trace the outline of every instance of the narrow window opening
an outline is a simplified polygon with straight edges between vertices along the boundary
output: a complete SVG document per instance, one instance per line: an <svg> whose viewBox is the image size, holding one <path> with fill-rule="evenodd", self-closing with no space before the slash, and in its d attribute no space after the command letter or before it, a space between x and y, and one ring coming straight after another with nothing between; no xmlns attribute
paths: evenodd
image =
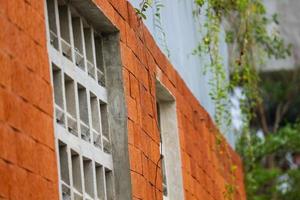
<svg viewBox="0 0 300 200"><path fill-rule="evenodd" d="M74 195L75 199L82 199L82 185L81 172L81 168L80 157L78 153L73 150L71 150L72 169L73 185Z"/></svg>
<svg viewBox="0 0 300 200"><path fill-rule="evenodd" d="M68 154L68 150L67 145L59 141L59 149L60 167L61 186L62 188L62 198L65 199L70 199L71 197L70 183L69 176L69 171Z"/></svg>
<svg viewBox="0 0 300 200"><path fill-rule="evenodd" d="M60 38L62 50L63 55L69 59L72 60L72 52L70 36L70 30L69 13L69 9L67 5L62 0L58 2L59 4L58 8L59 14L59 18L60 30L61 38Z"/></svg>
<svg viewBox="0 0 300 200"><path fill-rule="evenodd" d="M100 118L99 105L97 97L92 93L90 93L90 100L92 116L92 129L94 144L97 147L101 149L101 142L100 125Z"/></svg>
<svg viewBox="0 0 300 200"><path fill-rule="evenodd" d="M94 195L93 172L93 165L92 160L89 159L84 157L83 160L84 172L84 176L85 194L85 199L93 199Z"/></svg>
<svg viewBox="0 0 300 200"><path fill-rule="evenodd" d="M113 194L113 182L112 171L111 171L107 169L105 169L105 174L106 190L107 200L112 200L114 199Z"/></svg>
<svg viewBox="0 0 300 200"><path fill-rule="evenodd" d="M81 138L89 142L90 142L90 133L89 126L88 109L87 94L86 90L82 85L78 84L78 88L79 104L80 118L80 122Z"/></svg>
<svg viewBox="0 0 300 200"><path fill-rule="evenodd" d="M105 192L104 175L103 168L100 164L96 163L96 183L97 193L97 197L99 200L102 199L104 200L105 198Z"/></svg>
<svg viewBox="0 0 300 200"><path fill-rule="evenodd" d="M50 43L54 48L58 50L58 38L56 22L56 17L55 12L56 14L55 5L55 1L53 0L47 0L47 5L48 21L49 27Z"/></svg>
<svg viewBox="0 0 300 200"><path fill-rule="evenodd" d="M77 136L78 135L77 120L76 115L76 111L75 92L75 84L74 82L69 76L65 75L65 93L66 99L67 117L67 123L68 131L73 134Z"/></svg>
<svg viewBox="0 0 300 200"><path fill-rule="evenodd" d="M92 38L93 32L91 28L89 27L85 27L84 30L85 45L86 55L86 59L88 74L90 76L94 79L96 78L95 73L94 57L93 46L93 42Z"/></svg>
<svg viewBox="0 0 300 200"><path fill-rule="evenodd" d="M75 62L76 66L83 70L85 70L84 60L83 45L82 26L82 22L80 17L78 16L73 16L76 14L73 14L72 17L72 28L73 32L74 46Z"/></svg>
<svg viewBox="0 0 300 200"><path fill-rule="evenodd" d="M64 105L63 100L63 96L62 77L62 73L60 69L56 66L53 63L52 65L52 70L53 84L54 90L55 108L55 112L56 122L59 124L63 125L65 124Z"/></svg>
<svg viewBox="0 0 300 200"><path fill-rule="evenodd" d="M110 144L109 129L108 123L107 106L105 103L100 101L101 120L102 135L103 141L103 148L104 152L109 153L111 152Z"/></svg>
<svg viewBox="0 0 300 200"><path fill-rule="evenodd" d="M98 84L104 86L105 86L105 82L104 65L103 55L102 44L103 46L101 36L95 34L95 50L96 56L97 70L97 74Z"/></svg>

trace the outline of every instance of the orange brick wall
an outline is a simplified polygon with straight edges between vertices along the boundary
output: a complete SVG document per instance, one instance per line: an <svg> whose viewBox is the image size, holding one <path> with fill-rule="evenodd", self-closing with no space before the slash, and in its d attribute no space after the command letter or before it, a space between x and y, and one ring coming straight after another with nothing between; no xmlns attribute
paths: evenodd
<svg viewBox="0 0 300 200"><path fill-rule="evenodd" d="M121 52L123 68L124 83L128 113L128 136L133 199L162 199L162 184L160 171L156 166L159 159L159 135L156 124L155 83L156 76L176 98L178 124L183 174L183 180L185 199L214 200L223 200L226 182L236 186L235 200L245 199L242 166L240 159L236 153L224 142L216 146L216 129L208 115L188 89L184 82L167 59L160 50L149 32L137 18L133 7L126 0L94 0L100 9L120 31ZM0 199L58 199L58 183L54 141L52 89L50 83L50 74L46 44L45 21L43 0L0 0L0 150ZM237 166L237 170L233 171L233 166Z"/></svg>
<svg viewBox="0 0 300 200"><path fill-rule="evenodd" d="M44 8L43 1L37 0L33 1L15 0L0 0L0 113L0 199L58 199L58 179L54 141L52 92L50 82L49 66L46 48L44 12Z"/></svg>

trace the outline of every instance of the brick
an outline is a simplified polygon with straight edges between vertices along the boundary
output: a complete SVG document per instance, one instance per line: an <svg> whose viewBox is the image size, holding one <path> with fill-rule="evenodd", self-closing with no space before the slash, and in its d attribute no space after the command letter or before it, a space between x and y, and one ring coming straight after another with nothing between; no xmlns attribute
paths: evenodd
<svg viewBox="0 0 300 200"><path fill-rule="evenodd" d="M128 14L129 19L129 23L130 27L134 29L135 31L139 26L141 21L140 20L136 13L135 9L128 0L127 4Z"/></svg>
<svg viewBox="0 0 300 200"><path fill-rule="evenodd" d="M20 38L22 38L22 35L19 29L13 24L5 17L0 15L0 26L4 28L1 29L0 36L0 49L7 53L11 56L15 55L18 50L20 53L20 46L23 44L20 42ZM12 1L7 1L10 2Z"/></svg>
<svg viewBox="0 0 300 200"><path fill-rule="evenodd" d="M28 182L28 173L26 170L14 165L9 165L10 180L11 184L10 191L10 199L14 200L23 199L31 199L30 195L29 197L30 191L30 186L31 182Z"/></svg>
<svg viewBox="0 0 300 200"><path fill-rule="evenodd" d="M143 153L142 155L142 173L145 179L148 180L149 180L149 171L148 164L149 160L148 159Z"/></svg>
<svg viewBox="0 0 300 200"><path fill-rule="evenodd" d="M21 63L17 62L12 73L12 87L13 91L38 107L50 115L52 115L53 111L52 94L52 90L50 84L47 83L42 79L34 73L30 71L23 67L22 67Z"/></svg>
<svg viewBox="0 0 300 200"><path fill-rule="evenodd" d="M147 69L149 69L147 59L147 51L148 51L146 47L144 41L139 38L138 42L139 54L139 59L143 66Z"/></svg>
<svg viewBox="0 0 300 200"><path fill-rule="evenodd" d="M46 181L46 180L39 176L35 174L29 173L27 175L27 181L31 184L28 184L27 188L28 196L31 199L44 199L49 197L45 196L47 188ZM37 192L38 191L40 192Z"/></svg>
<svg viewBox="0 0 300 200"><path fill-rule="evenodd" d="M138 98L139 98L139 83L135 76L134 75L130 73L129 77L130 83L130 93L131 97L135 99Z"/></svg>
<svg viewBox="0 0 300 200"><path fill-rule="evenodd" d="M161 170L158 164L153 162L150 160L148 160L149 177L149 182L153 185L155 185L155 179L157 179L158 173ZM161 182L160 184L162 184Z"/></svg>
<svg viewBox="0 0 300 200"><path fill-rule="evenodd" d="M140 174L142 174L142 155L140 150L136 148L132 145L129 145L129 154L130 164L130 168L131 170L136 172Z"/></svg>
<svg viewBox="0 0 300 200"><path fill-rule="evenodd" d="M146 193L146 184L145 184L146 182L142 175L138 174L134 172L131 172L132 187L132 191L133 197L139 198L142 199Z"/></svg>
<svg viewBox="0 0 300 200"><path fill-rule="evenodd" d="M3 107L0 111L0 119L8 122L10 126L20 131L23 131L35 139L47 145L54 150L54 134L53 119L49 116L42 112L40 110L24 101L19 97L8 92L4 91L0 89L0 99L2 99L0 102L0 108Z"/></svg>
<svg viewBox="0 0 300 200"><path fill-rule="evenodd" d="M30 35L32 39L40 45L42 46L46 46L46 28L45 23L46 25L45 19L41 14L34 9L32 5L28 4L26 4L25 7L25 11L24 16L29 19L25 21L25 31Z"/></svg>
<svg viewBox="0 0 300 200"><path fill-rule="evenodd" d="M10 181L10 176L9 167L7 163L0 159L0 175L1 179L0 184L0 198L3 197L9 198Z"/></svg>
<svg viewBox="0 0 300 200"><path fill-rule="evenodd" d="M143 131L140 132L141 140L141 149L143 153L144 153L147 158L150 158L151 147L150 144L151 138Z"/></svg>
<svg viewBox="0 0 300 200"><path fill-rule="evenodd" d="M152 140L150 140L150 157L149 157L153 162L157 163L160 158L160 145L155 142Z"/></svg>
<svg viewBox="0 0 300 200"><path fill-rule="evenodd" d="M137 122L138 116L137 112L137 108L136 101L130 97L128 95L127 98L127 106L128 118L135 122Z"/></svg>
<svg viewBox="0 0 300 200"><path fill-rule="evenodd" d="M150 137L152 134L154 129L153 128L153 119L150 115L146 114L143 114L142 117L142 128Z"/></svg>
<svg viewBox="0 0 300 200"><path fill-rule="evenodd" d="M126 41L127 45L133 52L137 57L139 57L139 53L138 40L134 31L127 23L126 25Z"/></svg>
<svg viewBox="0 0 300 200"><path fill-rule="evenodd" d="M24 0L31 5L41 16L44 16L44 8L45 4L44 6L44 1L36 0Z"/></svg>
<svg viewBox="0 0 300 200"><path fill-rule="evenodd" d="M117 11L120 16L122 16L126 21L128 18L127 3L127 1L125 0L109 0L109 1L112 5Z"/></svg>
<svg viewBox="0 0 300 200"><path fill-rule="evenodd" d="M16 149L17 144L16 141L16 133L9 127L2 123L0 123L0 139L1 137L0 144L0 158L13 163L16 163L17 158Z"/></svg>
<svg viewBox="0 0 300 200"><path fill-rule="evenodd" d="M8 1L6 0L0 0L0 14L5 15L7 15L7 5Z"/></svg>
<svg viewBox="0 0 300 200"><path fill-rule="evenodd" d="M148 181L148 183L146 186L147 195L146 198L147 200L150 199L148 200L155 199L155 189Z"/></svg>
<svg viewBox="0 0 300 200"><path fill-rule="evenodd" d="M18 133L16 136L16 143L18 144L16 148L17 155L17 159L18 165L32 172L36 172L37 173L39 171L38 162L40 159L38 155L39 155L38 149L37 148L38 146L36 142L31 138L22 133Z"/></svg>
<svg viewBox="0 0 300 200"><path fill-rule="evenodd" d="M181 154L182 165L183 169L185 169L187 173L191 173L191 163L190 158L188 154L182 151Z"/></svg>
<svg viewBox="0 0 300 200"><path fill-rule="evenodd" d="M153 105L154 107L152 97L149 92L149 91L145 90L147 89L141 85L139 86L139 90L140 98L141 108L143 112L142 114L145 115L149 114L152 118L154 116L153 113Z"/></svg>
<svg viewBox="0 0 300 200"><path fill-rule="evenodd" d="M22 126L21 128L24 132L32 137L39 142L44 144L53 149L54 149L54 133L53 118L42 112L40 110L33 106L28 104L24 104L22 109L22 113L20 117L22 121ZM45 130L41 132L40 130Z"/></svg>
<svg viewBox="0 0 300 200"><path fill-rule="evenodd" d="M128 123L128 143L134 146L139 149L141 149L141 137L140 133L141 131L137 124L136 124L131 120L129 118Z"/></svg>
<svg viewBox="0 0 300 200"><path fill-rule="evenodd" d="M15 0L13 1L8 1L8 17L10 21L15 24L20 28L24 30L26 25L27 20L33 20L31 19L23 16L26 16L26 4L24 0Z"/></svg>
<svg viewBox="0 0 300 200"><path fill-rule="evenodd" d="M112 23L114 23L115 19L114 20L115 12L115 11L113 7L109 2L110 1L105 0L107 1L99 0L93 0L99 8L107 18L109 18Z"/></svg>
<svg viewBox="0 0 300 200"><path fill-rule="evenodd" d="M124 19L118 14L120 13L115 12L115 22L116 26L119 30L120 36L120 40L125 43L126 43L126 23Z"/></svg>
<svg viewBox="0 0 300 200"><path fill-rule="evenodd" d="M12 69L13 67L11 66L12 62L12 61L8 55L3 52L0 52L0 75L1 73L0 80L0 85L4 86L5 87L10 88L11 84L11 79Z"/></svg>
<svg viewBox="0 0 300 200"><path fill-rule="evenodd" d="M128 139L128 143L132 145L134 145L134 133L135 135L134 131L135 133L134 128L134 123L133 121L129 119L128 121L127 119L127 125Z"/></svg>
<svg viewBox="0 0 300 200"><path fill-rule="evenodd" d="M8 124L16 129L21 129L21 121L20 114L22 102L20 98L13 94L0 88L0 100L1 98L0 105L0 120L7 122Z"/></svg>
<svg viewBox="0 0 300 200"><path fill-rule="evenodd" d="M156 143L160 143L160 138L159 123L158 124L157 119L153 119L152 122L153 120L153 131L150 136L151 136L151 137Z"/></svg>
<svg viewBox="0 0 300 200"><path fill-rule="evenodd" d="M130 72L134 74L136 74L137 60L137 59L131 50L127 46L122 43L121 44L121 54L122 62L126 69Z"/></svg>
<svg viewBox="0 0 300 200"><path fill-rule="evenodd" d="M137 69L136 67L137 71L137 74L139 78L139 80L148 91L149 87L149 71L139 62Z"/></svg>
<svg viewBox="0 0 300 200"><path fill-rule="evenodd" d="M58 173L57 170L56 155L54 151L55 150L50 149L50 148L40 144L37 144L37 145L35 148L38 153L39 153L37 157L39 161L38 163L39 173L41 176L53 182L57 182Z"/></svg>
<svg viewBox="0 0 300 200"><path fill-rule="evenodd" d="M131 96L130 95L130 84L129 71L125 68L122 69L123 74L124 86L125 91L125 95Z"/></svg>

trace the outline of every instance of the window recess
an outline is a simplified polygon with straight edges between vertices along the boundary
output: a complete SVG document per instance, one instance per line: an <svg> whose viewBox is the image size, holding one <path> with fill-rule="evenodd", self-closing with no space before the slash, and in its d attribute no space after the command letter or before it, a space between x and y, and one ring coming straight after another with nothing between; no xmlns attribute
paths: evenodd
<svg viewBox="0 0 300 200"><path fill-rule="evenodd" d="M65 81L65 91L67 114L66 112L67 118L67 127L69 132L77 136L78 134L78 129L76 111L75 92L75 85L74 81L68 76L66 74L64 79Z"/></svg>
<svg viewBox="0 0 300 200"><path fill-rule="evenodd" d="M96 183L97 193L97 197L99 200L101 199L105 199L106 195L106 190L104 175L104 169L100 164L96 163Z"/></svg>
<svg viewBox="0 0 300 200"><path fill-rule="evenodd" d="M79 104L80 122L80 128L81 138L86 141L89 142L91 141L90 134L89 120L88 105L87 94L86 87L85 89L82 85L78 84L78 90Z"/></svg>
<svg viewBox="0 0 300 200"><path fill-rule="evenodd" d="M81 173L82 170L81 159L81 158L79 154L76 151L72 150L71 151L72 169L73 184L74 198L76 200L83 199L82 178Z"/></svg>
<svg viewBox="0 0 300 200"><path fill-rule="evenodd" d="M70 60L72 60L72 54L71 37L71 33L70 28L71 30L70 21L70 16L69 7L63 2L65 1L58 1L59 5L58 6L59 19L60 31L60 39L62 54L67 58Z"/></svg>
<svg viewBox="0 0 300 200"><path fill-rule="evenodd" d="M100 115L99 101L96 96L92 93L90 93L90 100L92 116L92 129L93 139L94 145L98 148L102 149L101 135L100 128Z"/></svg>
<svg viewBox="0 0 300 200"><path fill-rule="evenodd" d="M62 196L63 200L71 199L71 191L69 171L69 161L68 163L69 157L69 150L67 147L67 145L62 142L59 142L59 152L60 170L60 181L62 193Z"/></svg>
<svg viewBox="0 0 300 200"><path fill-rule="evenodd" d="M105 82L104 67L103 49L102 39L100 35L94 34L95 36L95 40L94 38L95 44L95 49L96 57L97 69L96 67L97 75L97 80L99 85L105 86Z"/></svg>
<svg viewBox="0 0 300 200"><path fill-rule="evenodd" d="M50 43L57 51L59 49L58 42L58 34L56 18L56 1L52 0L47 0L48 16L49 31Z"/></svg>
<svg viewBox="0 0 300 200"><path fill-rule="evenodd" d="M85 41L86 59L86 63L88 75L94 79L96 79L96 72L95 63L94 46L93 33L93 29L87 26L87 27L84 28L84 37Z"/></svg>
<svg viewBox="0 0 300 200"><path fill-rule="evenodd" d="M106 199L109 200L114 200L113 191L113 186L112 188L113 182L112 171L108 169L105 169L105 175L106 191Z"/></svg>
<svg viewBox="0 0 300 200"><path fill-rule="evenodd" d="M90 200L94 199L94 180L93 164L92 160L88 159L90 158L83 158L84 175L85 191L84 196L86 200Z"/></svg>
<svg viewBox="0 0 300 200"><path fill-rule="evenodd" d="M84 51L83 44L83 30L82 32L83 26L82 21L80 17L73 14L72 17L72 26L74 42L74 50L75 62L76 66L85 71Z"/></svg>
<svg viewBox="0 0 300 200"><path fill-rule="evenodd" d="M62 72L58 67L53 64L52 67L53 86L54 90L55 109L55 115L56 121L58 124L65 125L65 117L64 108L63 91L62 76Z"/></svg>
<svg viewBox="0 0 300 200"><path fill-rule="evenodd" d="M102 136L103 147L103 151L107 153L111 153L110 142L109 129L108 122L107 109L107 105L103 102L100 101L101 120Z"/></svg>

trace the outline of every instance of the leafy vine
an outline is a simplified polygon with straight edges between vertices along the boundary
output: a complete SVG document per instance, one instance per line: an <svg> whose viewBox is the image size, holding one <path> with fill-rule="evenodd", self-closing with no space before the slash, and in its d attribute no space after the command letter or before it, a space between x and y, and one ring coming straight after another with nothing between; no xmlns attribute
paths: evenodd
<svg viewBox="0 0 300 200"><path fill-rule="evenodd" d="M140 8L136 8L135 7L136 13L140 18L141 19L147 19L147 17L145 13L150 7L154 9L154 27L158 37L159 43L161 47L164 51L167 57L170 57L170 51L168 47L166 38L166 34L163 28L162 23L161 14L161 10L164 6L161 0L143 0L140 4Z"/></svg>
<svg viewBox="0 0 300 200"><path fill-rule="evenodd" d="M262 0L195 0L198 10L194 11L196 15L204 11L206 18L203 27L207 30L203 38L194 52L200 55L208 54L210 58L210 62L205 68L213 75L210 80L211 90L210 95L216 106L215 115L215 120L217 125L221 129L231 124L231 117L229 111L229 106L228 95L234 88L238 87L242 88L244 98L239 100L243 117L243 124L242 135L249 150L248 157L250 161L253 156L252 142L250 135L250 121L255 117L254 112L257 105L261 103L260 92L258 85L260 81L259 78L258 68L262 68L264 62L267 57L273 57L276 59L284 58L290 55L290 46L286 46L278 31L275 29L271 32L267 30L271 23L278 24L277 16L275 15L268 19ZM225 29L226 35L225 40L228 45L231 59L229 64L230 77L228 81L220 50L220 38L221 28Z"/></svg>

